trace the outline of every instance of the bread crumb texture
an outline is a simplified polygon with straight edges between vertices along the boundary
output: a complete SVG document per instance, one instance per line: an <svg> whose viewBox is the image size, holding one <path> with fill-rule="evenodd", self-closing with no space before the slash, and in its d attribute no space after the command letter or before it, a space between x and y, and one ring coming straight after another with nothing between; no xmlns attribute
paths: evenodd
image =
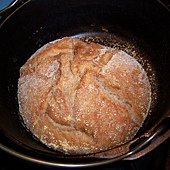
<svg viewBox="0 0 170 170"><path fill-rule="evenodd" d="M26 126L42 143L55 150L61 151L68 154L86 154L93 153L113 148L126 142L132 139L142 125L148 113L151 101L151 87L146 73L142 67L133 57L122 51L93 43L88 44L78 39L67 37L47 44L37 51L20 69L20 77L18 83L18 97L20 114Z"/></svg>

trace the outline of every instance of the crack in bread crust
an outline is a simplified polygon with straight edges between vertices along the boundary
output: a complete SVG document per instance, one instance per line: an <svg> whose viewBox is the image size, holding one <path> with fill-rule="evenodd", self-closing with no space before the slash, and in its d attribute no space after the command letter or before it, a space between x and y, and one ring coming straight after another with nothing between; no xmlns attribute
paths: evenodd
<svg viewBox="0 0 170 170"><path fill-rule="evenodd" d="M131 116L132 115L134 114L133 107L132 103L119 94L118 95L117 90L121 90L121 88L120 87L113 84L111 87L111 88L105 83L104 82L104 81L99 78L96 77L95 79L100 88L102 92L105 96L107 98L111 101L112 101L116 104L114 105L120 105L124 107L128 110L129 117L131 118L133 122L139 126L140 126L141 121L140 123L140 121L138 121Z"/></svg>

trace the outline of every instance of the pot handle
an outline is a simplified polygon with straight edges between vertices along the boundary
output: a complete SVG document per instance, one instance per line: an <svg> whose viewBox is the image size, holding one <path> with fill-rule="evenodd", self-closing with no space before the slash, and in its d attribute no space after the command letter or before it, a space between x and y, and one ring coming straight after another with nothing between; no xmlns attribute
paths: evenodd
<svg viewBox="0 0 170 170"><path fill-rule="evenodd" d="M141 149L138 150L138 152L136 152L133 154L125 158L124 160L132 160L137 159L145 155L157 147L162 143L169 138L170 138L170 115L168 116L159 123L160 124L153 129L155 130L153 130L151 135L148 135L149 137L148 136L147 138L147 134L142 137L147 139L146 140L140 143L145 146L142 147L140 146ZM137 141L134 143L138 142L140 141ZM134 144L135 143L131 144L134 145ZM152 141L154 142L151 142Z"/></svg>

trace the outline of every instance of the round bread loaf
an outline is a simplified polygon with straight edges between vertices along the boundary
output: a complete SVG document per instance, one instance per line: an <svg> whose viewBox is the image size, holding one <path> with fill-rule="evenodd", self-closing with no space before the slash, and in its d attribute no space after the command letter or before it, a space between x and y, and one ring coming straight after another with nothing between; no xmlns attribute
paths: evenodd
<svg viewBox="0 0 170 170"><path fill-rule="evenodd" d="M93 43L88 44L78 39L66 37L62 39L49 43L38 50L20 69L20 76L18 84L18 91L19 111L27 128L43 143L49 147L69 154L83 154L92 153L108 149L122 144L132 139L142 125L147 115L151 101L151 87L146 73L140 64L132 57L125 52Z"/></svg>

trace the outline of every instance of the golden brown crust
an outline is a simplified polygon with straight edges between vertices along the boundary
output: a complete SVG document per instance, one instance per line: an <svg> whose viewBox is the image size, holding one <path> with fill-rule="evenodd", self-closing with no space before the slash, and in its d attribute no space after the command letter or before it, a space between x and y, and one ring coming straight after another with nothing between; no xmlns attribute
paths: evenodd
<svg viewBox="0 0 170 170"><path fill-rule="evenodd" d="M133 58L124 52L93 43L88 44L78 39L70 38L66 37L46 45L36 52L20 69L20 76L18 84L18 96L20 113L27 127L38 139L49 147L66 153L75 154L80 154L97 152L103 150L122 144L133 138L136 133L141 126L148 112L150 106L151 96L151 88L146 73L138 62Z"/></svg>

